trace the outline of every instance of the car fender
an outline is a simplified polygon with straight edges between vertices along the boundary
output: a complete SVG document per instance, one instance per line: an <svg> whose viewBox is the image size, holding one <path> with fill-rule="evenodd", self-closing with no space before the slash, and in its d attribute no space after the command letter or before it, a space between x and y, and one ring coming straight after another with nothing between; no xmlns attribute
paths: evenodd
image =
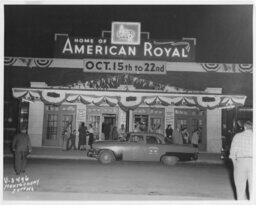
<svg viewBox="0 0 256 205"><path fill-rule="evenodd" d="M105 148L104 149L100 149L99 153L99 157L100 155L103 151L108 151L112 152L116 160L122 160L122 153L120 152L115 152L114 150Z"/></svg>

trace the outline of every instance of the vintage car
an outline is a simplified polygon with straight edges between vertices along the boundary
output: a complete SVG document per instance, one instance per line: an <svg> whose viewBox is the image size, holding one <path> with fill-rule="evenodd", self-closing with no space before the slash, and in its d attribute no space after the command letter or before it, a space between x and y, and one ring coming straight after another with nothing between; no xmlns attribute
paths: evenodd
<svg viewBox="0 0 256 205"><path fill-rule="evenodd" d="M160 161L167 165L174 165L178 160L183 161L196 160L198 157L198 150L191 145L187 145L167 144L163 135L154 133L129 133L127 140L123 141L98 141L93 143L92 148L88 151L87 156L92 157L98 159L101 163L106 164L110 163L115 160L134 161Z"/></svg>

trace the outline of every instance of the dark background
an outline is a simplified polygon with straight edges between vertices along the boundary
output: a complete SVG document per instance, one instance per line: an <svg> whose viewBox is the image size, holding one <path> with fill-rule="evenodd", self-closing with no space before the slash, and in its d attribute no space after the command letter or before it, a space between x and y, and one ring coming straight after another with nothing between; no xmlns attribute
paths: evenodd
<svg viewBox="0 0 256 205"><path fill-rule="evenodd" d="M102 30L111 30L111 21L130 21L141 22L142 31L150 32L150 39L180 39L183 37L192 37L197 38L196 55L196 62L231 63L252 63L252 15L253 9L252 5L167 5L107 5L48 5L44 6L28 5L5 5L4 9L5 23L5 56L42 57L54 57L54 33L67 33L71 35L90 37L99 37Z"/></svg>

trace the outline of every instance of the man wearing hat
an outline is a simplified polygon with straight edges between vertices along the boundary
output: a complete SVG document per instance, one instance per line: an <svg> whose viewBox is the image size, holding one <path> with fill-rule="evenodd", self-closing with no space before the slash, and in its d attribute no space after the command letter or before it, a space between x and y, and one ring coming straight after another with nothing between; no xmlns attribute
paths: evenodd
<svg viewBox="0 0 256 205"><path fill-rule="evenodd" d="M231 146L230 152L230 156L228 156L232 159L234 167L234 178L236 189L237 196L237 200L245 200L246 198L246 184L248 180L248 182L249 187L248 187L250 197L251 197L252 181L252 148L253 142L252 138L253 136L252 127L252 123L248 120L244 125L244 131L236 134L233 139Z"/></svg>
<svg viewBox="0 0 256 205"><path fill-rule="evenodd" d="M26 134L26 128L22 127L21 131L22 132L14 136L13 142L12 145L12 150L14 151L15 155L15 171L17 175L18 175L25 172L25 168L27 159L27 154L31 152L32 151L30 138L28 134Z"/></svg>

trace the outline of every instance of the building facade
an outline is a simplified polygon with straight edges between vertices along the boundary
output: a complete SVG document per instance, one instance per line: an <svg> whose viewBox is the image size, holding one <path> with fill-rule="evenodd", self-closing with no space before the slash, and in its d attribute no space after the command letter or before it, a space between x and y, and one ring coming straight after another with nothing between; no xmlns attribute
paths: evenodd
<svg viewBox="0 0 256 205"><path fill-rule="evenodd" d="M233 81L251 77L252 69L252 64L233 64L199 63L194 62L196 39L192 38L184 38L179 41L155 41L143 37L144 33L140 31L140 24L114 22L112 25L111 38L97 38L73 37L66 34L55 34L56 48L54 58L5 57L5 76L7 80L6 89L12 88L11 93L19 102L19 127L25 125L31 138L32 146L43 146L60 147L62 143L62 134L67 122L71 124L72 128L77 130L82 122L93 127L96 140L106 140L110 139L112 127L120 128L123 123L127 132L139 130L143 132L157 132L165 135L165 130L170 123L173 128L179 128L191 137L195 130L200 130L199 149L203 151L217 153L221 152L223 129L223 111L233 110L244 106L248 97L239 85ZM22 73L22 80L28 84L11 81L11 77L18 76ZM231 87L235 90L230 93Z"/></svg>

